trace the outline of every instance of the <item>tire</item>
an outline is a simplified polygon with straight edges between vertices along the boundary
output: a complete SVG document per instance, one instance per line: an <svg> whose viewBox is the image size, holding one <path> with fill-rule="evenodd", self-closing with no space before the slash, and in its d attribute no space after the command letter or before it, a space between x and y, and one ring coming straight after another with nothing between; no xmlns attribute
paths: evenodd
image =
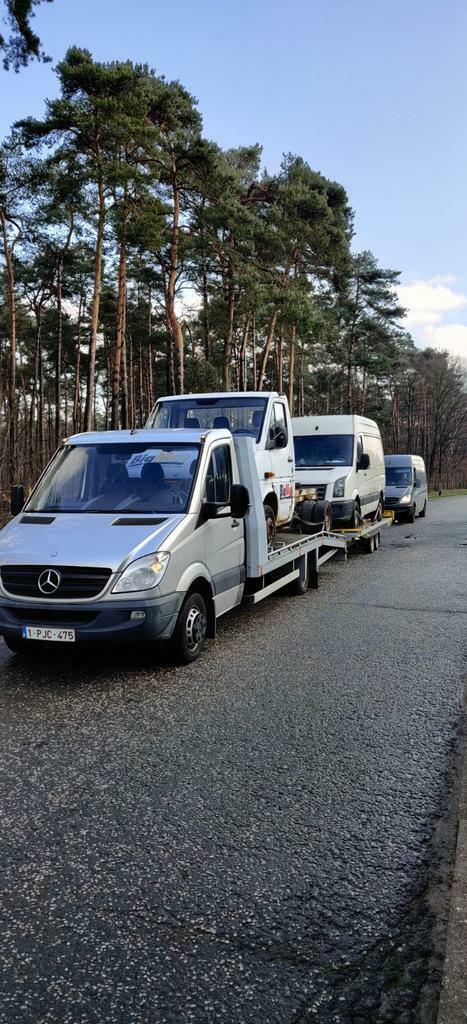
<svg viewBox="0 0 467 1024"><path fill-rule="evenodd" d="M308 588L308 578L302 579L304 578L299 577L289 585L287 589L288 594L296 596L302 596L307 592Z"/></svg>
<svg viewBox="0 0 467 1024"><path fill-rule="evenodd" d="M322 525L326 532L330 532L332 527L332 508L331 503L324 500L321 500L316 502L312 515L312 521L316 524Z"/></svg>
<svg viewBox="0 0 467 1024"><path fill-rule="evenodd" d="M415 523L416 515L416 505L414 504L410 510L408 514L408 521L411 523Z"/></svg>
<svg viewBox="0 0 467 1024"><path fill-rule="evenodd" d="M266 532L268 549L271 547L274 541L276 533L276 519L274 511L272 507L266 503L263 505L266 523Z"/></svg>
<svg viewBox="0 0 467 1024"><path fill-rule="evenodd" d="M377 508L374 513L372 519L373 522L379 522L383 519L384 505L384 498L380 495Z"/></svg>
<svg viewBox="0 0 467 1024"><path fill-rule="evenodd" d="M427 513L427 502L425 499L424 505L422 511L420 511L419 516L421 518L425 518Z"/></svg>
<svg viewBox="0 0 467 1024"><path fill-rule="evenodd" d="M4 642L7 647L12 653L19 654L24 654L31 653L30 647L34 647L33 643L29 648L26 647L26 643L23 639L19 638L8 637L4 636L3 638Z"/></svg>
<svg viewBox="0 0 467 1024"><path fill-rule="evenodd" d="M354 502L354 506L353 510L349 524L350 529L357 529L361 524L361 515L360 504L357 498Z"/></svg>
<svg viewBox="0 0 467 1024"><path fill-rule="evenodd" d="M205 599L200 593L194 591L187 595L180 610L175 630L170 643L171 652L177 663L188 664L196 660L202 652L207 635L208 619Z"/></svg>

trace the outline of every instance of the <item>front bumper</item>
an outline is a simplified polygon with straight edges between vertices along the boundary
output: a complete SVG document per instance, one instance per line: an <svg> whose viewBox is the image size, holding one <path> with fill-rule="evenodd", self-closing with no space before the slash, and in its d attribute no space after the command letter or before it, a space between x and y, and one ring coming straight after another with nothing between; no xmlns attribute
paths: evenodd
<svg viewBox="0 0 467 1024"><path fill-rule="evenodd" d="M141 644L168 639L172 636L184 595L179 592L167 596L143 600L118 602L112 601L90 602L78 604L52 602L48 605L18 602L0 596L0 635L15 640L21 639L21 626L44 626L52 628L74 628L77 644L99 643L124 644ZM131 618L132 611L145 611L145 620Z"/></svg>

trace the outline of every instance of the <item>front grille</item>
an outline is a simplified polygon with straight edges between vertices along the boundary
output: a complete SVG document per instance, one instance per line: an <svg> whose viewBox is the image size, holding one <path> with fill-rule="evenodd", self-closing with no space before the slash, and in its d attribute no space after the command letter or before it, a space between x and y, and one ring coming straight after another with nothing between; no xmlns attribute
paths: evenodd
<svg viewBox="0 0 467 1024"><path fill-rule="evenodd" d="M396 496L389 496L385 498L385 505L386 507L390 507L398 505L400 501L400 498Z"/></svg>
<svg viewBox="0 0 467 1024"><path fill-rule="evenodd" d="M296 488L305 490L312 489L316 492L316 496L317 500L324 500L326 496L326 492L327 484L301 483L297 481L296 484Z"/></svg>
<svg viewBox="0 0 467 1024"><path fill-rule="evenodd" d="M96 620L96 611L87 612L78 610L74 611L64 611L60 609L45 608L39 609L36 608L32 609L27 608L6 608L8 616L14 618L17 622L25 625L33 623L37 623L43 625L55 625L72 626L75 624L88 625Z"/></svg>
<svg viewBox="0 0 467 1024"><path fill-rule="evenodd" d="M0 574L3 587L9 593L16 596L25 597L46 598L50 600L84 599L96 597L103 590L111 575L111 569L106 568L57 566L44 565L38 566L10 565L1 567ZM60 582L58 588L52 593L43 593L37 584L41 575L52 569L60 575Z"/></svg>

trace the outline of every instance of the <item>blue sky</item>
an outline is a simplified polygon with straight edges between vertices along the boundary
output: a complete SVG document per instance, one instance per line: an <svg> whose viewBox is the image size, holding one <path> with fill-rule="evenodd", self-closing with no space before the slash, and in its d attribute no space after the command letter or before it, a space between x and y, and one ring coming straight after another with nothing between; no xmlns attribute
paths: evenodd
<svg viewBox="0 0 467 1024"><path fill-rule="evenodd" d="M72 43L88 47L97 60L124 59L146 62L168 78L178 78L198 98L206 135L225 147L257 142L264 146L264 162L270 171L277 169L283 152L300 153L312 166L345 185L356 214L355 248L371 248L381 264L402 270L402 299L410 309L409 325L419 344L447 345L456 354L467 356L467 5L463 0L179 0L177 4L152 0L57 0L39 7L34 25L55 62ZM43 111L43 97L55 95L58 88L52 66L32 66L18 74L0 72L0 133L5 135L14 119Z"/></svg>

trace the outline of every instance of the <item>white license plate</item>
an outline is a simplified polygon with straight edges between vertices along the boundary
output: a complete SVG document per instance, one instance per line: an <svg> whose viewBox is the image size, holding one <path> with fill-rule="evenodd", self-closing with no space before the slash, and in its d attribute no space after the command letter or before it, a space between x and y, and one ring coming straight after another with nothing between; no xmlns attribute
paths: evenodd
<svg viewBox="0 0 467 1024"><path fill-rule="evenodd" d="M75 642L75 630L62 628L50 628L43 626L22 626L21 630L22 638L28 640L34 640L54 642Z"/></svg>

